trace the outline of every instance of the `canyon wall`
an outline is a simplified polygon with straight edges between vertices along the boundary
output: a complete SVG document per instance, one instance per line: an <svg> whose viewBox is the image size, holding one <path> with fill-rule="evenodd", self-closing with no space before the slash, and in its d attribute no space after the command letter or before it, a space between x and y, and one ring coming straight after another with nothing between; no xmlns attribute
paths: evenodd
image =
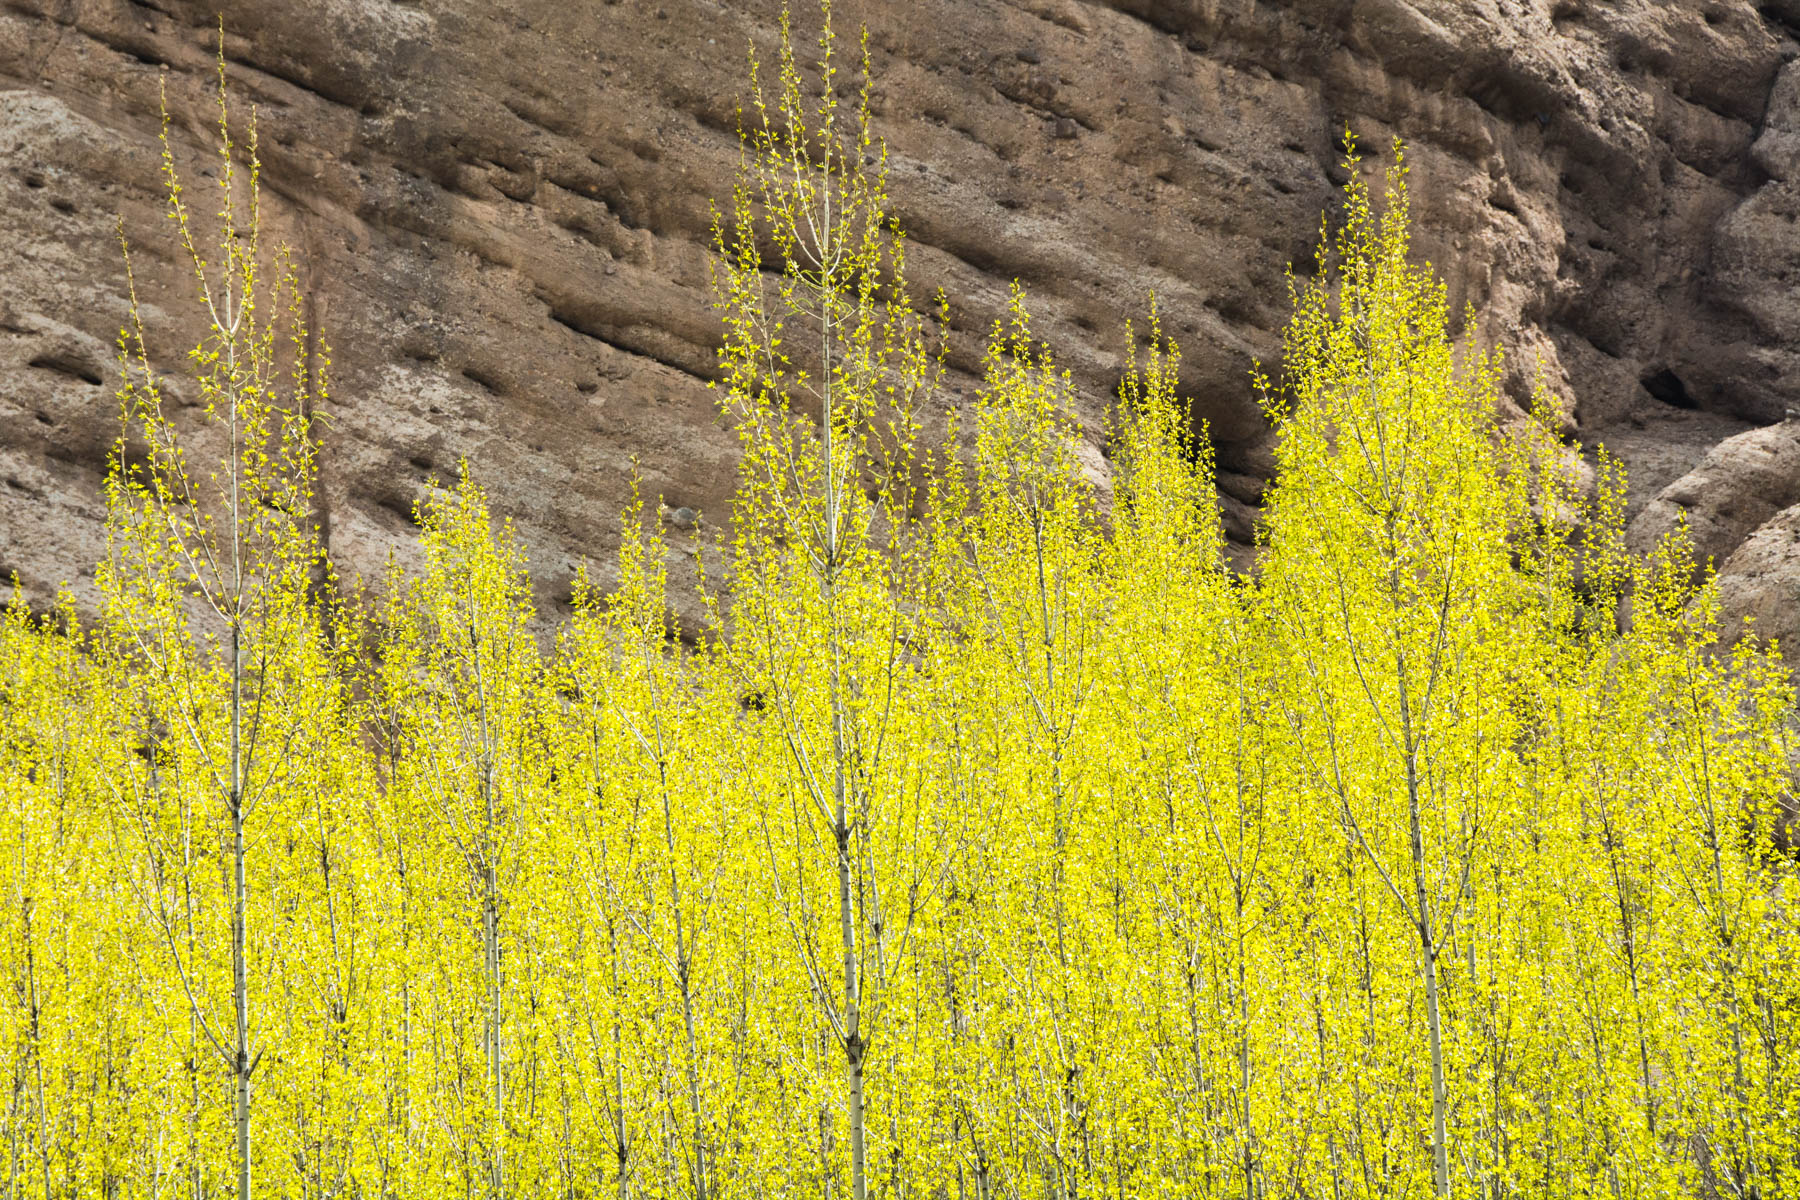
<svg viewBox="0 0 1800 1200"><path fill-rule="evenodd" d="M1121 371L1124 319L1143 316L1153 290L1183 350L1183 389L1217 442L1225 523L1242 556L1274 461L1247 372L1276 359L1288 305L1284 269L1307 261L1333 197L1346 127L1380 155L1396 135L1409 143L1418 250L1446 278L1453 306L1477 311L1476 339L1506 349L1508 396L1520 403L1539 378L1555 393L1570 431L1621 456L1632 472L1632 537L1644 542L1684 515L1722 571L1728 619L1768 634L1800 635L1800 419L1800 241L1800 0L912 0L839 4L839 29L868 26L877 116L917 287L946 289L953 308L948 393L971 391L984 337L1017 279L1076 385L1097 477L1103 412ZM772 58L779 8L772 0L0 0L0 574L18 573L33 604L67 581L86 605L103 543L101 481L116 426L114 343L126 310L119 229L129 238L153 344L171 367L198 336L190 274L160 207L158 93L166 88L176 155L198 208L208 174L217 27L239 111L259 110L266 232L296 248L313 321L331 343L333 394L323 410L322 517L340 570L372 576L413 551L412 505L467 457L527 546L542 602L564 604L578 563L606 577L633 462L682 528L706 537L728 519L736 443L708 390L720 326L707 301L710 214L731 190L748 45ZM676 587L693 573L692 551L671 552Z"/></svg>

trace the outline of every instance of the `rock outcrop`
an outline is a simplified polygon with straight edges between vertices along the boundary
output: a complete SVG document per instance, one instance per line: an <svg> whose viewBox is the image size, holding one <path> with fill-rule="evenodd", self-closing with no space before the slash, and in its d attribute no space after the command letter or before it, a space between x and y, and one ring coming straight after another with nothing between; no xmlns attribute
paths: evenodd
<svg viewBox="0 0 1800 1200"><path fill-rule="evenodd" d="M1246 373L1278 352L1289 262L1305 265L1338 176L1339 136L1349 126L1378 151L1395 135L1410 143L1419 248L1448 279L1453 306L1474 305L1480 340L1507 348L1509 394L1521 402L1541 377L1585 441L1606 443L1633 468L1642 537L1678 507L1709 516L1702 544L1723 566L1732 620L1754 614L1765 632L1795 622L1795 455L1779 422L1800 400L1800 12L1793 0L1147 0L873 0L839 7L841 28L869 24L877 113L919 284L947 289L954 307L951 387L969 389L984 335L1017 278L1081 393L1082 416L1095 438L1120 369L1123 325L1155 290L1184 353L1183 386L1217 442L1230 530L1245 539L1273 459ZM390 551L411 554L413 500L468 456L528 545L543 600L562 601L577 563L607 564L631 467L703 536L726 518L735 446L707 390L718 327L708 305L709 206L729 193L746 45L771 53L778 3L705 0L0 0L0 572L18 571L35 603L66 579L86 598L101 545L99 485L116 424L111 348L125 308L116 222L130 238L154 338L171 364L196 337L188 280L158 206L157 95L166 86L182 170L204 182L215 36L222 18L231 87L260 111L268 231L293 243L336 366L324 437L324 502L332 551L347 569L376 574Z"/></svg>

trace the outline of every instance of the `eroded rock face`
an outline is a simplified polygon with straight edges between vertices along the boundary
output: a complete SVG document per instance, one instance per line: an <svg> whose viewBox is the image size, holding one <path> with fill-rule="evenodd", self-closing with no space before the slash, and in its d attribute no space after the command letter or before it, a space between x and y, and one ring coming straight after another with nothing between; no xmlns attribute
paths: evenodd
<svg viewBox="0 0 1800 1200"><path fill-rule="evenodd" d="M1788 506L1744 540L1723 565L1721 573L1721 606L1729 616L1723 634L1733 641L1750 629L1760 638L1778 640L1785 649L1785 657L1791 661L1800 642L1800 604L1796 600L1796 580L1800 580L1800 505Z"/></svg>
<svg viewBox="0 0 1800 1200"><path fill-rule="evenodd" d="M1661 490L1680 487L1688 510L1725 513L1706 533L1735 613L1794 610L1795 560L1779 540L1793 510L1737 491L1794 488L1793 464L1741 471L1711 450L1800 406L1800 9L1745 0L1116 0L874 1L840 8L841 29L869 23L878 117L921 291L943 286L954 303L951 391L971 389L983 337L1016 277L1081 393L1082 416L1094 441L1121 366L1122 326L1155 290L1184 353L1183 386L1217 441L1232 534L1247 539L1273 457L1246 373L1278 352L1289 262L1306 263L1338 175L1338 138L1347 125L1378 151L1395 135L1409 142L1419 250L1448 278L1452 305L1476 307L1479 339L1508 349L1508 393L1519 402L1542 377L1584 440L1605 441L1635 469L1642 537L1667 516ZM187 279L160 208L155 138L159 79L167 86L178 156L191 184L204 183L215 26L222 15L231 86L260 107L269 232L294 244L336 367L324 438L324 502L332 551L347 572L379 573L389 552L412 554L411 504L466 455L527 542L542 600L562 601L577 563L607 570L633 459L648 489L704 537L727 520L735 448L707 389L719 327L707 304L709 206L729 194L746 44L772 54L775 0L509 0L0 0L0 571L18 571L35 603L67 579L87 601L101 540L99 485L116 424L111 347L125 309L115 220L129 233L153 336L171 365L197 335Z"/></svg>
<svg viewBox="0 0 1800 1200"><path fill-rule="evenodd" d="M1722 565L1751 537L1784 510L1800 502L1800 421L1790 421L1733 435L1712 448L1696 467L1658 492L1631 523L1630 538L1639 550L1649 550L1657 540L1685 524L1697 557Z"/></svg>

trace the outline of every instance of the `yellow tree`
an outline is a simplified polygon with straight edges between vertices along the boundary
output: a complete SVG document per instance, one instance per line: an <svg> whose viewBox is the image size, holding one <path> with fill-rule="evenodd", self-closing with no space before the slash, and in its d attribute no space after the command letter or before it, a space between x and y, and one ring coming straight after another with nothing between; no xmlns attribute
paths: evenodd
<svg viewBox="0 0 1800 1200"><path fill-rule="evenodd" d="M1240 1194L1261 1195L1267 1172L1286 1163L1262 1131L1291 1107L1262 1072L1273 1023L1262 1009L1280 983L1265 974L1292 951L1269 938L1295 866L1291 830L1298 816L1283 803L1293 793L1276 703L1271 631L1254 601L1254 582L1234 580L1225 564L1209 446L1203 429L1188 429L1186 407L1176 392L1179 356L1162 338L1153 310L1148 361L1127 371L1114 441L1115 501L1106 561L1118 607L1104 657L1111 670L1109 713L1113 747L1136 747L1142 773L1131 784L1143 796L1132 826L1142 853L1134 880L1154 896L1164 937L1155 944L1181 1017L1161 1034L1168 1103L1201 1119L1181 1140L1174 1175L1197 1194L1225 1193L1228 1170L1207 1170L1215 1155L1230 1152Z"/></svg>
<svg viewBox="0 0 1800 1200"><path fill-rule="evenodd" d="M679 1019L674 1035L687 1111L686 1176L694 1200L705 1200L714 1187L713 1125L702 1080L708 1076L709 1040L701 1022L718 1001L710 965L719 890L742 832L731 797L730 759L716 743L715 709L720 697L707 673L696 678L680 646L680 633L667 606L663 540L658 534L643 535L641 508L635 498L626 512L620 557L620 586L608 605L606 626L618 663L609 698L626 739L626 758L639 787L651 795L652 824L660 827L645 846L635 883L646 904L633 917L640 938L675 990ZM712 666L710 646L693 665L704 671Z"/></svg>
<svg viewBox="0 0 1800 1200"><path fill-rule="evenodd" d="M529 983L529 910L518 903L531 881L538 806L545 793L550 766L544 727L542 663L530 626L533 615L522 553L509 528L494 531L485 496L465 470L457 488L420 510L427 569L391 610L398 615L385 632L383 672L387 696L402 715L407 743L390 784L418 797L431 825L418 833L413 859L424 876L420 886L440 926L473 930L480 966L471 974L453 934L430 947L440 979L433 1034L439 1043L434 1092L442 1126L454 1132L453 1161L426 1167L480 1181L482 1190L497 1200L508 1193L508 1151L521 1133L513 1112L522 1105L513 1097L512 1052L530 1030L513 1031L509 993ZM479 1071L466 1060L469 1025L478 1027Z"/></svg>
<svg viewBox="0 0 1800 1200"><path fill-rule="evenodd" d="M5 683L0 685L0 774L7 802L0 817L0 877L5 880L6 937L0 951L4 956L8 1003L0 1020L0 1047L10 1085L5 1112L8 1194L32 1192L32 1174L38 1174L46 1198L56 1183L50 1160L58 1139L46 1095L46 1022L54 1019L64 997L54 985L54 947L58 925L73 916L59 900L58 879L67 875L59 826L70 811L74 752L70 726L84 718L75 696L56 668L78 666L69 653L57 654L55 631L28 619L22 605L9 609L0 625L0 663L6 664Z"/></svg>
<svg viewBox="0 0 1800 1200"><path fill-rule="evenodd" d="M777 81L765 95L752 58L753 112L732 213L719 223L715 302L727 321L721 360L726 410L738 427L743 454L733 533L732 661L785 762L764 807L772 884L819 1019L842 1059L851 1196L865 1200L868 1184L867 1071L883 1013L883 989L904 956L922 869L902 700L912 668L906 658L917 617L911 594L919 564L911 521L919 472L915 410L937 381L937 367L905 287L904 246L887 210L885 152L869 132L869 54L863 45L859 99L847 114L840 108L841 72L827 3L819 41L818 100L812 102L784 19ZM833 897L826 910L814 905L815 893Z"/></svg>
<svg viewBox="0 0 1800 1200"><path fill-rule="evenodd" d="M130 679L128 719L143 737L141 767L113 779L138 828L143 867L136 880L191 1019L195 1053L213 1053L230 1081L234 1191L244 1200L252 1193L253 1082L264 1057L254 999L267 983L270 926L251 927L270 907L276 882L263 834L281 824L297 770L312 752L338 698L312 590L324 563L313 521L311 413L324 396L324 353L304 326L296 277L283 250L266 263L259 236L255 121L240 166L229 127L221 58L218 97L220 223L216 264L208 262L182 194L164 115L163 169L171 218L193 270L209 333L190 351L187 381L206 421L200 437L214 469L195 471L151 354L133 283L130 324L120 337L122 436L107 483L109 554L100 571L106 653ZM216 823L222 823L226 884L224 912L192 895Z"/></svg>
<svg viewBox="0 0 1800 1200"><path fill-rule="evenodd" d="M375 835L373 761L362 739L361 714L341 695L318 710L310 752L293 773L276 862L286 885L275 912L270 947L273 972L284 982L282 1003L270 1015L270 1025L281 1032L280 1074L270 1081L271 1150L292 1167L300 1195L344 1195L373 1186L381 1124L369 1116L379 1111L380 1053L389 1017L383 997L394 938L390 884ZM361 648L348 613L333 611L328 628L328 685L337 688L360 673L356 659Z"/></svg>
<svg viewBox="0 0 1800 1200"><path fill-rule="evenodd" d="M565 1104L564 1122L577 1145L592 1145L594 1156L611 1161L617 1196L625 1200L642 1171L647 1118L653 1104L646 1094L649 1048L642 949L635 920L644 902L633 881L648 835L648 806L625 731L632 719L644 717L641 694L620 686L620 653L604 602L584 570L575 580L575 616L559 644L554 676L563 701L556 752L560 822L550 843L569 911L564 921L563 1003L566 1019L556 1036L569 1070L582 1084ZM629 563L640 531L627 526L621 557ZM641 521L641 503L627 511ZM637 703L621 703L623 690ZM624 592L642 591L627 581Z"/></svg>
<svg viewBox="0 0 1800 1200"><path fill-rule="evenodd" d="M1519 547L1535 567L1543 627L1551 634L1532 699L1536 726L1524 757L1533 814L1500 831L1501 846L1490 869L1489 903L1550 910L1556 918L1534 931L1502 927L1495 941L1511 940L1519 955L1507 964L1488 946L1485 957L1498 968L1485 982L1479 1036L1496 1068L1475 1108L1482 1111L1489 1177L1521 1188L1604 1174L1621 1194L1663 1195L1677 1187L1659 1133L1661 1042L1658 993L1670 983L1656 962L1668 891L1659 884L1663 854L1659 836L1666 799L1651 770L1661 711L1642 635L1621 632L1618 616L1641 569L1623 545L1625 480L1618 464L1603 455L1591 498L1583 499L1581 481L1552 454L1541 456L1540 530ZM1567 1087L1574 1072L1517 1032L1535 1027L1585 1050L1579 1069L1589 1078L1580 1143L1560 1145L1561 1163L1546 1163L1528 1147L1561 1139L1520 1103L1526 1093L1550 1094ZM1521 1004L1511 974L1528 970L1534 957L1546 973L1545 985Z"/></svg>
<svg viewBox="0 0 1800 1200"><path fill-rule="evenodd" d="M711 1058L706 1017L718 998L705 968L719 880L732 869L732 852L723 832L736 814L726 782L731 755L711 738L720 732L711 692L684 656L666 600L662 539L643 530L644 512L635 485L623 518L618 587L608 598L582 571L575 583L575 616L560 642L555 678L564 701L558 755L561 802L555 849L570 909L565 936L573 949L566 987L573 1002L562 1042L587 1049L603 1116L586 1123L604 1126L621 1198L635 1185L653 1190L659 1126L665 1191L677 1176L696 1199L710 1194L717 1171L707 1083ZM675 1108L675 1092L686 1110L680 1134L658 1112Z"/></svg>
<svg viewBox="0 0 1800 1200"><path fill-rule="evenodd" d="M7 1195L53 1197L116 1187L133 1172L154 1180L156 1167L136 1155L144 1149L142 1111L133 1114L120 1067L145 1035L129 1004L129 985L105 965L126 953L116 914L116 877L110 855L102 776L109 762L95 747L97 674L71 603L40 619L16 601L0 619L0 874L6 935L0 947L7 987L0 1017L0 1045L10 1085L5 1110Z"/></svg>
<svg viewBox="0 0 1800 1200"><path fill-rule="evenodd" d="M1397 151L1379 215L1352 152L1345 219L1318 276L1297 288L1297 310L1284 338L1285 391L1263 382L1265 403L1280 433L1278 478L1268 499L1265 592L1305 690L1290 715L1316 793L1330 802L1314 818L1338 824L1411 936L1423 1011L1423 1065L1429 1088L1430 1185L1438 1197L1450 1196L1450 1028L1440 984L1446 943L1465 910L1482 845L1509 802L1513 662L1531 657L1536 633L1508 541L1528 520L1525 471L1507 471L1491 434L1498 363L1471 351L1459 367L1441 283L1410 261L1405 166Z"/></svg>
<svg viewBox="0 0 1800 1200"><path fill-rule="evenodd" d="M1774 1116L1791 1102L1791 1079L1779 1066L1789 1048L1778 1009L1792 1010L1797 995L1790 956L1764 950L1786 927L1780 897L1794 872L1773 849L1774 822L1782 796L1795 786L1787 730L1794 699L1786 672L1749 639L1728 650L1719 645L1718 596L1710 574L1696 590L1684 575L1692 553L1679 539L1661 548L1640 574L1634 596L1634 636L1647 652L1646 683L1660 710L1655 739L1645 749L1662 795L1663 885L1673 892L1681 939L1677 960L1688 1002L1698 999L1707 1020L1687 1026L1679 1048L1681 1077L1691 1098L1677 1126L1705 1148L1697 1164L1707 1183L1736 1195L1789 1194L1800 1182L1793 1129Z"/></svg>
<svg viewBox="0 0 1800 1200"><path fill-rule="evenodd" d="M1086 741L1093 726L1088 704L1100 675L1101 631L1109 609L1091 490L1075 460L1069 382L1031 335L1022 293L1014 287L1010 320L990 336L984 382L973 411L973 459L964 494L954 473L940 516L938 573L947 581L946 616L971 702L965 709L989 756L987 820L999 824L1012 847L993 861L1007 894L983 916L1007 982L1016 1034L1011 1040L1018 1053L1011 1098L1038 1146L1036 1158L1056 1196L1077 1195L1094 1162L1093 1105L1101 1093L1096 1076L1103 1049L1096 1019L1114 1015L1109 978L1117 930L1077 903L1094 886L1085 832L1104 827L1104 817L1092 811Z"/></svg>

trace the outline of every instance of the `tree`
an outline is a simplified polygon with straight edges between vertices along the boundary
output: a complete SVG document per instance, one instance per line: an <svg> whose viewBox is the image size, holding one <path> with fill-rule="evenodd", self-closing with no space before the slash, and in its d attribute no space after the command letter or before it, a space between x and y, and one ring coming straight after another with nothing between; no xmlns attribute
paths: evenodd
<svg viewBox="0 0 1800 1200"><path fill-rule="evenodd" d="M94 675L84 633L66 595L55 614L34 620L18 602L0 620L0 765L0 880L4 880L4 1008L0 1013L0 1047L9 1084L4 1116L7 1196L74 1194L77 1187L90 1126L117 1140L121 1159L132 1149L117 1094L106 1079L111 1057L128 1043L108 1009L124 1000L96 967L116 950L105 915L109 867L83 848L105 842L105 826L89 800L97 789L95 757L84 752Z"/></svg>
<svg viewBox="0 0 1800 1200"><path fill-rule="evenodd" d="M465 1171L478 1170L487 1194L497 1200L508 1194L507 1158L515 1133L509 1113L509 987L520 973L508 960L530 961L525 951L525 912L515 907L516 894L532 880L538 805L546 790L549 766L543 721L543 667L530 627L532 610L522 554L509 528L494 531L484 494L465 472L456 489L420 511L427 569L395 607L402 617L389 627L383 654L386 687L394 705L405 712L408 746L399 783L423 799L433 819L420 848L430 865L426 892L438 912L455 912L475 928L480 966L473 981L451 961L440 962L449 1002L475 1005L479 1012L483 1084L478 1100L468 1100L460 1070L439 1085L443 1119L466 1139L458 1150ZM464 1041L454 1025L448 1032L459 1060Z"/></svg>
<svg viewBox="0 0 1800 1200"><path fill-rule="evenodd" d="M1330 802L1314 819L1338 823L1413 936L1424 1010L1431 1111L1431 1179L1436 1196L1451 1195L1448 1025L1440 985L1445 942L1466 906L1484 842L1508 801L1510 748L1518 734L1510 702L1514 661L1533 655L1534 630L1509 540L1527 527L1525 472L1508 470L1489 432L1497 403L1497 360L1474 354L1458 369L1441 283L1410 262L1405 164L1397 149L1379 217L1352 150L1345 219L1319 276L1296 287L1296 313L1284 339L1285 391L1261 383L1266 406L1281 435L1278 478L1268 500L1265 588L1306 693L1289 717L1319 796Z"/></svg>
<svg viewBox="0 0 1800 1200"><path fill-rule="evenodd" d="M863 44L860 94L850 114L840 112L838 64L828 2L819 41L819 100L809 100L784 14L776 87L766 95L751 57L754 116L730 220L717 225L716 303L727 323L721 357L726 411L737 423L743 454L733 533L732 658L745 693L760 697L764 729L786 749L786 765L762 804L771 878L819 1016L842 1057L851 1196L865 1200L868 1184L866 1076L883 1010L883 988L903 956L921 882L911 831L908 751L898 701L911 671L906 655L918 617L911 594L918 561L911 525L920 469L915 412L937 379L937 367L905 285L904 244L887 211L885 153L869 132L869 53ZM821 865L830 873L837 951L824 953L812 900ZM809 848L822 836L826 859L808 861Z"/></svg>
<svg viewBox="0 0 1800 1200"><path fill-rule="evenodd" d="M1073 910L1073 897L1086 890L1081 835L1093 820L1087 747L1094 726L1089 701L1101 673L1101 633L1111 605L1093 514L1093 497L1075 462L1068 418L1069 382L1033 338L1022 294L1014 287L1009 322L990 335L983 385L973 410L973 467L963 492L961 472L951 473L939 519L940 574L946 583L945 617L966 691L977 699L964 710L991 755L989 814L1024 834L1013 851L994 863L1022 911L1000 909L988 936L1010 940L998 958L1008 969L1008 992L1019 1006L1013 1038L1022 1088L1013 1098L1040 1146L1048 1185L1057 1197L1077 1195L1092 1169L1096 1063L1101 1049L1089 1006L1109 955L1090 938L1087 915ZM1048 915L1044 933L1031 930L1027 910Z"/></svg>
<svg viewBox="0 0 1800 1200"><path fill-rule="evenodd" d="M235 1190L241 1200L251 1196L253 1081L263 1060L253 999L268 932L252 929L274 880L258 879L260 822L276 825L297 773L338 700L312 584L325 570L313 518L314 447L309 416L324 397L327 355L305 328L296 275L284 249L264 263L258 220L256 130L252 120L241 166L228 121L221 56L218 99L220 224L216 267L207 262L183 196L163 111L163 172L170 214L194 273L210 332L189 354L189 376L217 454L217 470L196 475L152 357L133 280L130 325L120 334L121 410L128 435L118 442L107 484L109 555L97 578L106 603L101 634L111 666L130 681L122 691L134 708L123 720L142 753L137 768L114 782L138 826L145 865L137 886L190 1011L195 1055L210 1047L231 1079ZM225 914L196 906L193 878L214 820L223 820L228 882ZM226 960L228 977L215 992L213 963ZM225 927L223 948L212 937L218 918ZM171 888L188 897L175 908Z"/></svg>
<svg viewBox="0 0 1800 1200"><path fill-rule="evenodd" d="M1279 678L1271 631L1251 585L1236 580L1225 566L1210 447L1204 429L1190 430L1178 388L1179 352L1163 340L1153 305L1147 363L1127 369L1114 439L1114 521L1106 558L1118 605L1104 658L1116 674L1112 723L1140 747L1144 765L1130 786L1142 793L1141 810L1131 823L1138 843L1155 849L1137 861L1133 881L1153 894L1164 938L1157 948L1175 968L1186 1017L1186 1037L1170 1036L1172 1102L1212 1113L1188 1152L1207 1161L1233 1142L1238 1190L1247 1200L1263 1193L1275 1149L1260 1130L1287 1106L1264 1099L1274 1083L1258 1078L1263 1039L1270 1037L1258 975L1274 974L1291 949L1265 940L1291 887L1296 859L1287 832L1299 818L1283 801L1296 792L1275 699ZM1211 1191L1207 1170L1191 1183L1197 1194Z"/></svg>

